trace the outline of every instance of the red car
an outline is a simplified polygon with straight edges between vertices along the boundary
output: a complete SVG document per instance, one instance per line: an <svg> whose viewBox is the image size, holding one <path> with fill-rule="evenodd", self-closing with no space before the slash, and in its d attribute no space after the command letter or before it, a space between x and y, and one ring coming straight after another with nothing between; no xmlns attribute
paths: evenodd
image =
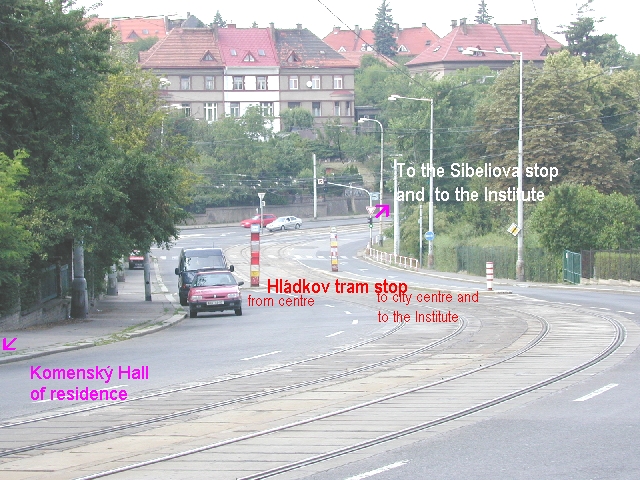
<svg viewBox="0 0 640 480"><path fill-rule="evenodd" d="M196 318L198 313L207 312L221 312L227 310L234 310L236 316L242 316L242 296L239 288L244 282L237 282L230 271L199 271L194 277L188 295L188 299L190 318Z"/></svg>
<svg viewBox="0 0 640 480"><path fill-rule="evenodd" d="M248 229L252 224L256 224L261 225L261 215L256 215L250 219L246 219L241 222L240 225ZM277 217L273 214L262 214L262 225L265 226L275 221Z"/></svg>

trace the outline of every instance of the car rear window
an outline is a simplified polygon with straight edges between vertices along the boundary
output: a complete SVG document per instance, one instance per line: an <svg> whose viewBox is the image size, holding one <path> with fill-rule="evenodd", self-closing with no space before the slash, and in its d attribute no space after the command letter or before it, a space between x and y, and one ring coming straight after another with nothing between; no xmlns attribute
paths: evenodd
<svg viewBox="0 0 640 480"><path fill-rule="evenodd" d="M207 268L226 268L226 266L223 257L219 255L211 255L207 256L199 256L197 257L193 256L185 257L185 270L195 270Z"/></svg>

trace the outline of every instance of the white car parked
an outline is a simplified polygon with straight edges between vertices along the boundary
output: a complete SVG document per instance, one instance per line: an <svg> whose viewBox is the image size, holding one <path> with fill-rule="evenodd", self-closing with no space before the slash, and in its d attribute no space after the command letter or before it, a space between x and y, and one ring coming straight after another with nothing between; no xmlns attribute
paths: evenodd
<svg viewBox="0 0 640 480"><path fill-rule="evenodd" d="M264 227L271 232L279 230L292 229L297 229L301 228L302 224L302 220L294 216L289 216L285 217L280 217L271 223Z"/></svg>

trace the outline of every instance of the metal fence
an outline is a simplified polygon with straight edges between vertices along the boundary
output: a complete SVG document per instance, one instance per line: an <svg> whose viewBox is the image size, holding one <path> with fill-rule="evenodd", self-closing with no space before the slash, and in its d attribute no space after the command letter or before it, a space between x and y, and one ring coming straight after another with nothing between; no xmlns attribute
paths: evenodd
<svg viewBox="0 0 640 480"><path fill-rule="evenodd" d="M491 247L469 246L456 246L458 247L440 248L435 250L436 268L441 271L460 272L465 272L472 275L485 276L486 272L486 261L494 262L494 278L516 278L517 247ZM540 248L525 249L525 272L527 281L557 283L562 281L562 260L560 255L553 255Z"/></svg>
<svg viewBox="0 0 640 480"><path fill-rule="evenodd" d="M58 291L59 277L56 265L51 265L41 271L40 282L40 301L43 302L50 300L58 296Z"/></svg>
<svg viewBox="0 0 640 480"><path fill-rule="evenodd" d="M582 277L590 279L608 279L626 281L640 281L640 249L624 250L620 249L618 250L585 250L581 251L582 260L581 264L582 270Z"/></svg>

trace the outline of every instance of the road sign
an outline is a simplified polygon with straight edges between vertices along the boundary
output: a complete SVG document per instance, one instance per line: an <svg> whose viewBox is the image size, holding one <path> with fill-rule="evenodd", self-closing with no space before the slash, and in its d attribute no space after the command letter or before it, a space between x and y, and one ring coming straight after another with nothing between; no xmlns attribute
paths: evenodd
<svg viewBox="0 0 640 480"><path fill-rule="evenodd" d="M510 233L514 236L517 236L520 231L520 228L514 223L513 222L507 230Z"/></svg>
<svg viewBox="0 0 640 480"><path fill-rule="evenodd" d="M434 232L429 231L424 234L425 241L433 241L435 237L435 236Z"/></svg>
<svg viewBox="0 0 640 480"><path fill-rule="evenodd" d="M263 200L266 193L267 192L260 192L262 193L258 193L259 199L262 201Z"/></svg>
<svg viewBox="0 0 640 480"><path fill-rule="evenodd" d="M380 196L379 193L380 192L371 192L370 194L372 201L379 201Z"/></svg>
<svg viewBox="0 0 640 480"><path fill-rule="evenodd" d="M317 180L317 184L319 185L323 185L324 183L324 178L318 178Z"/></svg>
<svg viewBox="0 0 640 480"><path fill-rule="evenodd" d="M375 212L377 208L378 207L370 206L366 206L366 209L370 217L371 216L375 213Z"/></svg>

